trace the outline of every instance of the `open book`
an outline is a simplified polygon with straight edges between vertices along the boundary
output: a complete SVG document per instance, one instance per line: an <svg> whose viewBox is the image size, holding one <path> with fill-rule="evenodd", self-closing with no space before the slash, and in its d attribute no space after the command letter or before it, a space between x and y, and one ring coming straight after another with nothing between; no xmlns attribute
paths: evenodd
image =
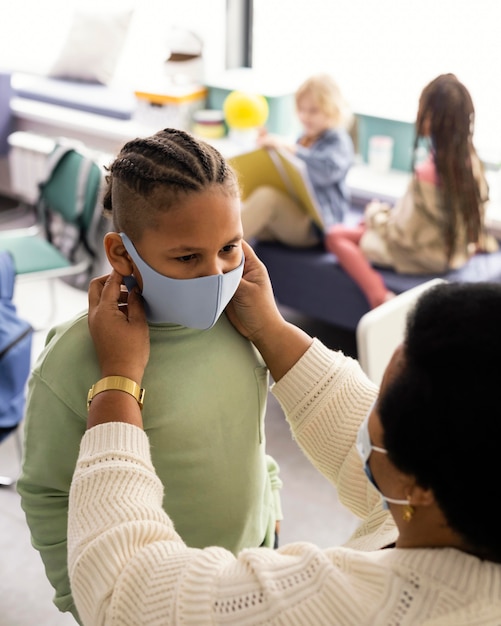
<svg viewBox="0 0 501 626"><path fill-rule="evenodd" d="M228 161L238 174L243 200L256 188L265 185L274 187L292 197L321 229L323 226L321 214L310 180L307 173L306 164L300 159L285 151L261 148L237 155L228 159Z"/></svg>

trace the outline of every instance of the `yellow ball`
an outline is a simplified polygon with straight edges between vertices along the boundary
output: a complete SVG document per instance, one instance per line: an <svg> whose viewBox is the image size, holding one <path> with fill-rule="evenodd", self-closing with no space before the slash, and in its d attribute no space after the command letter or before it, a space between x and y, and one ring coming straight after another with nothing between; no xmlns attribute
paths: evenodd
<svg viewBox="0 0 501 626"><path fill-rule="evenodd" d="M232 91L226 98L223 104L223 108L227 124L230 128L239 129L248 129L263 126L268 119L269 111L268 103L265 97L261 95L237 91Z"/></svg>

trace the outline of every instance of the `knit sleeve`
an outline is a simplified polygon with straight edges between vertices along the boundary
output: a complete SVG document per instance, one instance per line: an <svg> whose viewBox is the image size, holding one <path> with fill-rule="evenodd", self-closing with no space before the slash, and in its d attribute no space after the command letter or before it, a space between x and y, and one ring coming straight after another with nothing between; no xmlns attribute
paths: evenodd
<svg viewBox="0 0 501 626"><path fill-rule="evenodd" d="M375 509L380 508L380 497L366 478L356 446L356 439L359 427L377 396L377 387L366 377L357 361L327 348L318 340L314 340L310 348L285 376L272 386L272 391L281 404L295 439L315 467L332 483L337 487L340 499L354 514L364 519L373 514Z"/></svg>
<svg viewBox="0 0 501 626"><path fill-rule="evenodd" d="M326 623L325 619L336 606L336 619L328 622L339 624L367 622L365 613L376 604L386 583L379 569L372 566L363 575L367 584L359 584L360 567L351 565L350 560L359 559L354 552L342 548L323 551L314 545L305 543L291 544L277 550L258 548L244 550L237 557L223 548L213 547L202 550L186 547L162 507L162 485L156 476L151 463L148 440L143 431L132 425L113 422L94 427L87 431L81 442L80 454L70 492L68 536L69 572L73 595L84 626L152 626L156 624L183 624L187 626L258 623L310 626ZM196 497L196 484L189 496Z"/></svg>
<svg viewBox="0 0 501 626"><path fill-rule="evenodd" d="M70 490L68 522L68 568L73 594L83 625L130 623L117 621L112 616L116 613L115 598L120 598L120 592L113 594L116 585L120 588L120 579L137 578L137 585L147 579L148 557L142 549L143 545L160 540L172 542L172 551L177 545L184 545L174 529L171 521L162 508L163 487L153 468L146 434L139 428L123 423L107 423L88 430L82 438L79 457ZM127 564L129 572L123 570ZM104 619L105 611L110 614Z"/></svg>

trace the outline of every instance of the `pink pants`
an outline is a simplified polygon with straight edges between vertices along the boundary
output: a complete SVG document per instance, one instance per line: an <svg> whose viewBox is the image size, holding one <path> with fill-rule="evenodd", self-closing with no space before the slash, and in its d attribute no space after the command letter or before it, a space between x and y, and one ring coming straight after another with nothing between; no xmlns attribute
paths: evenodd
<svg viewBox="0 0 501 626"><path fill-rule="evenodd" d="M375 308L387 300L390 292L386 287L381 275L369 263L359 245L360 240L366 228L363 224L355 226L347 226L338 224L331 227L325 237L325 245L328 250L335 255L343 268L358 285L366 297L371 308Z"/></svg>

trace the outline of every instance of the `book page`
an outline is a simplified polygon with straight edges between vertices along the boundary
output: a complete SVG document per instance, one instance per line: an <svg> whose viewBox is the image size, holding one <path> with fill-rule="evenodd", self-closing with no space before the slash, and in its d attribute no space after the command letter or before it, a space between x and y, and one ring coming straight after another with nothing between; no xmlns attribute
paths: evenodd
<svg viewBox="0 0 501 626"><path fill-rule="evenodd" d="M322 220L312 188L308 178L304 162L284 152L260 148L226 159L238 174L242 199L244 200L258 187L265 185L271 186L292 197L310 216L322 229Z"/></svg>
<svg viewBox="0 0 501 626"><path fill-rule="evenodd" d="M293 194L297 201L317 224L320 228L324 228L321 214L315 195L313 188L309 179L306 164L300 159L288 152L280 150L276 152L280 160L286 177L291 183L293 190Z"/></svg>
<svg viewBox="0 0 501 626"><path fill-rule="evenodd" d="M244 200L257 188L264 185L269 185L289 195L288 188L280 173L275 166L268 150L260 148L249 152L243 153L227 159L229 163L235 170L238 176L241 192L241 196Z"/></svg>

